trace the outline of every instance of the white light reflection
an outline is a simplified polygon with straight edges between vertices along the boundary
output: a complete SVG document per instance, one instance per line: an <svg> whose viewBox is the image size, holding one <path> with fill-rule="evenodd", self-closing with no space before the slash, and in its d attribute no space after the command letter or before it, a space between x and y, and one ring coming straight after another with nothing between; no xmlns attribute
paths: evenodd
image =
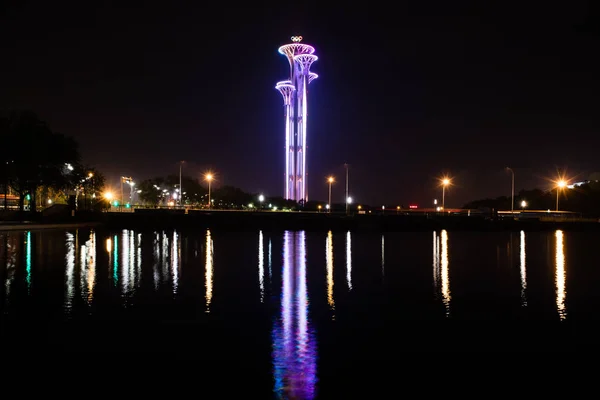
<svg viewBox="0 0 600 400"><path fill-rule="evenodd" d="M173 284L173 293L176 294L178 290L179 285L180 265L180 238L177 232L175 230L173 233L173 237L171 251L171 269Z"/></svg>
<svg viewBox="0 0 600 400"><path fill-rule="evenodd" d="M268 253L268 264L269 278L269 282L273 281L272 280L272 243L271 238L269 238Z"/></svg>
<svg viewBox="0 0 600 400"><path fill-rule="evenodd" d="M441 277L442 295L442 299L446 308L446 316L449 316L450 312L450 305L451 297L449 275L449 265L448 242L448 234L446 230L442 230L441 233Z"/></svg>
<svg viewBox="0 0 600 400"><path fill-rule="evenodd" d="M385 237L382 233L381 240L381 264L382 276L386 275L385 274Z"/></svg>
<svg viewBox="0 0 600 400"><path fill-rule="evenodd" d="M433 280L434 292L437 297L439 287L439 278L440 274L439 257L439 238L437 232L433 230L433 247L432 245L433 251Z"/></svg>
<svg viewBox="0 0 600 400"><path fill-rule="evenodd" d="M66 232L66 255L65 259L66 263L65 276L65 295L64 306L65 312L70 313L72 310L74 293L75 289L74 284L74 272L76 256L76 250L75 237L72 233Z"/></svg>
<svg viewBox="0 0 600 400"><path fill-rule="evenodd" d="M442 230L440 236L434 230L433 235L433 278L434 292L437 299L441 293L441 298L445 308L447 318L450 314L450 305L451 297L449 275L448 235L447 230Z"/></svg>
<svg viewBox="0 0 600 400"><path fill-rule="evenodd" d="M138 277L136 273L135 265L135 254L136 256L135 247L136 249L134 238L134 233L132 229L128 233L129 245L128 249L129 257L128 267L129 281L128 279L129 285L129 290L130 294L133 294L134 288L137 287L137 279Z"/></svg>
<svg viewBox="0 0 600 400"><path fill-rule="evenodd" d="M346 237L346 266L347 272L346 276L348 288L349 291L353 290L352 289L352 262L351 239L351 235L350 231L348 231Z"/></svg>
<svg viewBox="0 0 600 400"><path fill-rule="evenodd" d="M131 297L134 293L141 283L141 261L140 234L136 235L133 230L123 230L121 236L122 247L121 252L120 274L121 282L121 288L122 296L127 297ZM114 251L116 260L117 250L116 241L117 237L115 235L115 249ZM115 278L117 278L117 268L115 268ZM119 265L115 260L114 264L117 266Z"/></svg>
<svg viewBox="0 0 600 400"><path fill-rule="evenodd" d="M213 270L214 266L213 253L213 241L210 230L207 229L206 236L206 240L205 249L206 253L205 274L205 280L206 292L205 296L206 302L206 313L210 313L210 306L212 301L213 291Z"/></svg>
<svg viewBox="0 0 600 400"><path fill-rule="evenodd" d="M525 232L521 230L520 235L520 270L521 292L521 306L527 306L526 287L527 287L526 264L526 241Z"/></svg>
<svg viewBox="0 0 600 400"><path fill-rule="evenodd" d="M139 287L141 283L142 271L142 267L141 246L141 239L142 235L141 234L137 234L137 248L136 257L137 261L136 266L136 270L137 286Z"/></svg>
<svg viewBox="0 0 600 400"><path fill-rule="evenodd" d="M303 399L313 399L315 395L317 355L315 336L308 318L308 306L309 302L306 284L306 265L305 232L286 232L284 238L281 307L281 321L276 321L273 331L273 361L274 391L280 398Z"/></svg>
<svg viewBox="0 0 600 400"><path fill-rule="evenodd" d="M263 232L259 230L258 253L258 274L259 278L260 298L261 303L264 302L264 247Z"/></svg>
<svg viewBox="0 0 600 400"><path fill-rule="evenodd" d="M122 249L121 260L121 290L123 296L127 296L130 291L130 276L129 272L130 266L130 246L128 230L123 230L121 236Z"/></svg>
<svg viewBox="0 0 600 400"><path fill-rule="evenodd" d="M556 258L556 303L560 321L566 319L567 313L565 302L566 296L566 274L565 265L564 242L564 236L563 231L559 230L555 231L556 243Z"/></svg>
<svg viewBox="0 0 600 400"><path fill-rule="evenodd" d="M94 231L91 230L89 238L80 249L80 287L81 297L90 305L93 299L96 280L96 264L95 264L97 255L96 252L96 235Z"/></svg>
<svg viewBox="0 0 600 400"><path fill-rule="evenodd" d="M160 272L159 267L161 260L161 245L160 236L158 232L154 232L153 247L153 272L154 290L158 290L160 283Z"/></svg>
<svg viewBox="0 0 600 400"><path fill-rule="evenodd" d="M326 258L327 280L327 295L328 303L332 311L336 310L335 309L335 305L333 292L334 282L334 266L333 243L333 238L332 231L329 231L327 235L326 242ZM333 314L331 319L335 319L335 314Z"/></svg>
<svg viewBox="0 0 600 400"><path fill-rule="evenodd" d="M169 248L170 250L169 242L169 238L165 232L163 231L161 235L161 243L162 243L160 260L161 264L161 271L162 281L168 281L169 277Z"/></svg>

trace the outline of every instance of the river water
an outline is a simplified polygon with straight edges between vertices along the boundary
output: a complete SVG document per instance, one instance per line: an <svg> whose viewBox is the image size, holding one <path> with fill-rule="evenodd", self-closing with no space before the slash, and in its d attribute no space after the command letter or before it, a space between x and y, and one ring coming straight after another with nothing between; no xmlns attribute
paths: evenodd
<svg viewBox="0 0 600 400"><path fill-rule="evenodd" d="M480 233L446 231L409 233L313 232L239 232L204 230L193 232L78 229L11 232L0 232L0 332L3 341L31 355L72 352L95 352L99 354L152 354L192 360L225 360L254 378L251 393L259 393L261 398L326 398L325 393L335 393L349 373L376 368L377 363L397 359L403 351L562 351L594 346L600 299L600 234L561 231Z"/></svg>

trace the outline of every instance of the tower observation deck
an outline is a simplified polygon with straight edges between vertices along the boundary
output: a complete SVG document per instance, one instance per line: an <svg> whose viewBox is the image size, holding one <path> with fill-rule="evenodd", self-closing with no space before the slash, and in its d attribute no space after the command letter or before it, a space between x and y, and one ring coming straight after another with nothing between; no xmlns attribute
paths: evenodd
<svg viewBox="0 0 600 400"><path fill-rule="evenodd" d="M279 48L279 53L287 57L290 67L290 74L289 79L276 83L276 89L283 95L285 127L285 160L284 183L284 198L300 202L308 202L306 155L307 157L308 97L308 85L319 76L310 71L311 64L318 60L313 47L302 42L302 36L292 36L292 43L284 45Z"/></svg>

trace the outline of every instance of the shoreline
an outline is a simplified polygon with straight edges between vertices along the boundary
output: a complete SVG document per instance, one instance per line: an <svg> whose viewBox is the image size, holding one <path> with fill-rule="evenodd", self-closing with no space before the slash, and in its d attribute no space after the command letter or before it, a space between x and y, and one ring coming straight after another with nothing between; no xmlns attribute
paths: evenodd
<svg viewBox="0 0 600 400"><path fill-rule="evenodd" d="M0 231L21 231L26 230L91 228L148 230L165 229L191 230L208 229L236 231L261 230L277 231L290 230L323 231L406 232L434 231L439 230L485 232L518 231L550 231L559 229L569 231L600 232L600 221L595 219L581 220L564 220L542 221L531 219L500 219L496 220L475 216L399 215L377 215L373 214L361 215L289 212L244 212L210 211L186 214L169 210L159 210L152 212L106 213L74 216L58 219L23 222L10 221L0 222Z"/></svg>
<svg viewBox="0 0 600 400"><path fill-rule="evenodd" d="M100 222L76 222L78 223L70 222L28 222L30 221L22 222L15 222L12 221L8 222L4 222L0 223L0 232L7 231L25 231L36 230L59 229L70 229L89 228L93 228L104 225Z"/></svg>

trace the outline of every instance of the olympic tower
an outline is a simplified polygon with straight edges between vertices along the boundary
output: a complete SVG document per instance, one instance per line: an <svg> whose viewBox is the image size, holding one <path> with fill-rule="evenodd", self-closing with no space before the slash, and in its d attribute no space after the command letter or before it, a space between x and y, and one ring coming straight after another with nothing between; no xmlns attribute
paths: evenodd
<svg viewBox="0 0 600 400"><path fill-rule="evenodd" d="M318 75L310 71L311 64L319 58L313 54L315 50L312 46L301 43L302 36L293 36L291 44L284 45L279 48L279 53L287 57L290 65L290 76L288 80L278 82L275 87L283 95L285 119L285 170L284 199L307 202L308 200L306 157L307 153L307 87Z"/></svg>

